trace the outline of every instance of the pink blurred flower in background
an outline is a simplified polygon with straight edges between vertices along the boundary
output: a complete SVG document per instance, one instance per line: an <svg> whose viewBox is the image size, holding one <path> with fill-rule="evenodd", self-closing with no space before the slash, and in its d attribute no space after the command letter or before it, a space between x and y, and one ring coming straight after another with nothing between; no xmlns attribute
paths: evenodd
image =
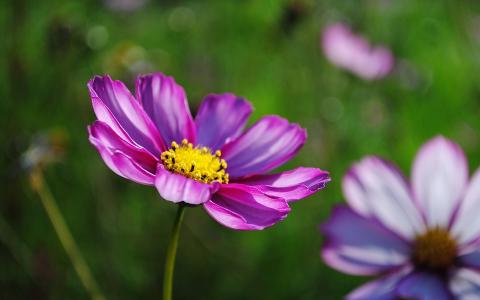
<svg viewBox="0 0 480 300"><path fill-rule="evenodd" d="M389 74L393 68L394 64L394 58L390 50L382 46L372 47L367 40L360 36L353 33L349 27L342 23L335 23L325 27L321 40L321 45L325 55L330 62L366 80L377 80L382 78Z"/></svg>
<svg viewBox="0 0 480 300"><path fill-rule="evenodd" d="M480 169L469 179L468 164L462 149L456 144L442 137L436 137L424 145L417 154L412 171L412 179L409 183L393 164L376 157L368 157L353 166L345 176L342 185L349 206L341 205L335 208L330 218L321 228L326 238L322 253L323 259L330 266L347 274L368 276L377 275L381 278L365 284L348 295L346 300L378 300L413 299L425 300L480 299Z"/></svg>

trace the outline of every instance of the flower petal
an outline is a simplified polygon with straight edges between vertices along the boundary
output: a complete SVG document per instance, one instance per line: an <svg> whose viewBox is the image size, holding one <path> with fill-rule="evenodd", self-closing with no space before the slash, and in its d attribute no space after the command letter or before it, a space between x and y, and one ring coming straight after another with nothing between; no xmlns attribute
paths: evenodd
<svg viewBox="0 0 480 300"><path fill-rule="evenodd" d="M480 219L478 216L480 209L480 169L478 169L473 176L466 191L465 197L462 202L458 211L454 217L451 230L452 233L460 244L464 244L480 238Z"/></svg>
<svg viewBox="0 0 480 300"><path fill-rule="evenodd" d="M315 168L308 168L300 167L292 170L276 174L262 175L256 175L240 181L241 183L254 186L270 196L283 198L287 201L293 201L305 198L319 190L324 188L327 183L331 181L331 179L328 172Z"/></svg>
<svg viewBox="0 0 480 300"><path fill-rule="evenodd" d="M398 296L410 299L433 300L452 300L453 298L448 288L446 283L437 275L433 273L418 271L420 272L415 272L408 275L403 279L399 282L397 289Z"/></svg>
<svg viewBox="0 0 480 300"><path fill-rule="evenodd" d="M135 143L129 135L125 131L119 123L113 114L110 110L100 98L96 97L91 97L92 105L95 113L98 120L105 123L109 125L115 133L123 139L132 142L130 143Z"/></svg>
<svg viewBox="0 0 480 300"><path fill-rule="evenodd" d="M451 290L454 295L454 299L463 300L478 300L480 293L480 272L466 268L462 268L455 272L455 274L453 275L449 285Z"/></svg>
<svg viewBox="0 0 480 300"><path fill-rule="evenodd" d="M208 184L193 180L182 175L170 172L161 165L159 163L155 180L155 185L161 197L168 201L176 203L183 202L195 205L204 203L210 200L213 193L215 193L219 185L218 183Z"/></svg>
<svg viewBox="0 0 480 300"><path fill-rule="evenodd" d="M329 61L338 66L348 70L353 73L366 80L374 80L383 78L391 71L394 65L394 57L390 50L381 46L373 46L364 38L352 32L350 28L344 24L340 23L334 23L326 27L322 36L322 47L326 56Z"/></svg>
<svg viewBox="0 0 480 300"><path fill-rule="evenodd" d="M346 300L392 300L397 299L396 294L396 289L397 285L402 278L411 271L412 267L408 266L396 271L395 271L376 280L367 283L361 286L346 296Z"/></svg>
<svg viewBox="0 0 480 300"><path fill-rule="evenodd" d="M240 135L252 111L252 105L243 98L228 93L226 94L211 94L206 97L201 104L197 115L195 119L197 130L197 143L210 148L214 150L221 149L222 146Z"/></svg>
<svg viewBox="0 0 480 300"><path fill-rule="evenodd" d="M461 148L456 144L443 137L439 136L429 141L421 148L416 157L413 168L412 181L415 199L423 210L428 226L437 226L448 227L453 213L465 190L468 179L468 167L465 156Z"/></svg>
<svg viewBox="0 0 480 300"><path fill-rule="evenodd" d="M277 167L284 163L293 157L303 145L306 139L306 131L297 124L290 124L287 120L277 116L266 116L260 120L250 128L240 137L223 147L222 152L222 157L228 162L228 172L231 178L236 178L264 173Z"/></svg>
<svg viewBox="0 0 480 300"><path fill-rule="evenodd" d="M480 248L478 248L466 254L464 254L458 257L458 261L463 265L467 267L469 267L477 269L480 271Z"/></svg>
<svg viewBox="0 0 480 300"><path fill-rule="evenodd" d="M88 86L92 100L94 110L98 119L106 123L120 136L124 138L126 134L135 142L155 155L159 155L165 148L163 141L154 125L139 103L134 99L130 92L121 81L114 81L108 76L101 77L96 75L92 80L89 81Z"/></svg>
<svg viewBox="0 0 480 300"><path fill-rule="evenodd" d="M110 149L102 144L102 142L90 135L90 141L96 148L99 152L102 158L109 168L118 175L133 181L140 184L153 185L155 176L136 162L136 161L124 153L118 150Z"/></svg>
<svg viewBox="0 0 480 300"><path fill-rule="evenodd" d="M212 200L204 204L206 211L217 221L223 225L238 230L260 230L273 225L282 220L288 215L290 209L287 203L284 199L271 197L260 192L256 188L240 184L229 184L221 186L220 190L213 196Z"/></svg>
<svg viewBox="0 0 480 300"><path fill-rule="evenodd" d="M409 262L410 251L410 247L408 243L374 220L369 220L364 217L359 215L350 208L342 205L336 207L327 222L321 226L321 231L325 235L326 240L322 250L322 256L325 262L331 267L349 274L360 275L372 275L392 270Z"/></svg>
<svg viewBox="0 0 480 300"><path fill-rule="evenodd" d="M124 140L116 134L116 132L105 123L100 121L95 121L92 125L88 127L89 137L95 141L95 144L100 144L107 148L112 152L119 151L129 157L145 170L154 175L158 160L151 154L147 150L129 142Z"/></svg>
<svg viewBox="0 0 480 300"><path fill-rule="evenodd" d="M411 197L409 191L408 186L399 170L391 164L377 157L367 157L352 167L343 179L343 192L349 203L352 208L362 215L375 218L381 222L387 227L395 232L408 239L412 238L424 229L422 218Z"/></svg>
<svg viewBox="0 0 480 300"><path fill-rule="evenodd" d="M167 146L173 141L180 142L185 139L192 143L196 144L195 132L195 128L188 104L186 96L183 88L175 82L173 78L160 73L155 73L137 77L136 90L137 97L142 104L144 109L156 125Z"/></svg>

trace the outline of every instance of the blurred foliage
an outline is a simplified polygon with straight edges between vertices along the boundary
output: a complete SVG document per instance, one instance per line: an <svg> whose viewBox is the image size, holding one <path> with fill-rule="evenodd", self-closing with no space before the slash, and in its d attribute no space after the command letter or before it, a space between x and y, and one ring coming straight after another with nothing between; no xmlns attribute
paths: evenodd
<svg viewBox="0 0 480 300"><path fill-rule="evenodd" d="M159 299L165 250L176 206L160 199L155 189L128 182L109 171L87 139L86 125L95 120L85 84L95 74L109 74L128 83L132 88L135 74L158 70L173 76L185 87L193 112L205 94L212 92L231 92L248 98L255 106L252 122L265 114L279 114L308 128L309 139L300 154L283 169L299 165L314 166L331 171L333 181L327 189L308 199L294 204L292 213L284 222L260 232L236 232L220 226L200 208L188 209L179 249L174 293L178 299L338 299L365 280L338 273L324 265L319 256L322 240L317 227L328 215L333 204L342 202L341 178L351 163L368 154L378 154L395 161L408 174L415 151L427 139L437 134L443 134L461 144L467 153L472 169L480 163L480 50L480 4L475 1L395 1L391 0L345 1L284 0L254 1L89 0L85 1L34 0L9 0L0 2L0 66L1 125L0 166L2 199L0 205L0 299L83 299L87 298L36 196L30 189L21 158L35 136L53 129L64 132L68 141L61 163L48 167L46 176L69 225L97 279L109 299ZM338 20L347 22L374 42L389 45L397 59L395 71L383 81L365 82L329 64L319 49L319 35L324 24Z"/></svg>

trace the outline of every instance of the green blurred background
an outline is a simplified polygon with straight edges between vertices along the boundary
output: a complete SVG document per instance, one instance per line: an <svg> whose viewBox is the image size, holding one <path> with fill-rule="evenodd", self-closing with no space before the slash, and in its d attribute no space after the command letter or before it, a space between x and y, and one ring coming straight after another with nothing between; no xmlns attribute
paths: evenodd
<svg viewBox="0 0 480 300"><path fill-rule="evenodd" d="M408 175L414 154L422 143L436 134L443 134L459 143L467 153L472 169L480 163L480 4L476 1L415 1L371 0L367 1L251 0L239 1L108 0L103 1L8 0L0 2L0 66L1 125L0 164L0 299L84 299L88 297L57 238L38 197L29 186L27 171L21 163L22 154L43 135L59 136L65 146L60 162L46 167L46 178L66 220L107 299L160 299L166 245L176 206L160 199L155 189L135 184L112 174L87 139L86 126L95 119L85 84L93 75L107 73L132 87L135 74L159 70L173 76L186 89L193 112L206 93L233 92L250 100L256 106L251 122L266 114L279 114L308 128L309 138L301 153L282 169L303 165L330 170L333 180L326 189L307 199L293 204L292 214L283 222L261 232L235 232L216 223L200 208L188 209L178 252L174 292L176 299L339 299L367 279L340 274L324 265L319 256L322 240L317 226L327 218L333 205L342 202L341 178L351 163L368 154L378 154L395 161ZM319 46L320 33L326 24L343 20L375 43L388 44L396 57L397 63L392 75L380 81L366 82L328 63Z"/></svg>

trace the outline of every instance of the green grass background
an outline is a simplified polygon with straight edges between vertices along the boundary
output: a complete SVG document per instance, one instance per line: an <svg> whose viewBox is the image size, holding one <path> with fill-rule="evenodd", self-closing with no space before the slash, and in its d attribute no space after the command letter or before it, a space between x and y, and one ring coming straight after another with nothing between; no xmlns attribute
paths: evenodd
<svg viewBox="0 0 480 300"><path fill-rule="evenodd" d="M326 189L307 199L293 204L291 214L284 222L260 232L235 232L216 223L200 207L187 211L178 254L174 292L177 299L339 299L367 279L340 274L323 264L319 255L322 242L317 226L328 217L333 205L344 201L341 192L341 177L353 162L368 154L377 154L395 161L408 175L415 152L424 141L440 133L458 142L466 151L472 171L480 162L480 4L475 1L415 1L411 0L327 1L292 0L196 1L151 0L141 9L128 13L109 10L102 1L24 0L0 2L0 109L0 192L0 299L88 299L37 197L30 189L25 171L19 167L19 159L35 134L59 129L68 136L68 144L63 162L47 167L46 177L72 232L108 299L160 299L166 245L176 206L159 198L155 189L126 181L109 171L87 139L86 126L95 119L85 84L93 75L107 73L132 87L135 74L158 70L174 76L187 92L193 112L207 93L233 92L250 100L256 106L251 122L266 114L279 114L308 128L309 139L301 152L282 169L303 165L330 170L333 180ZM389 45L397 58L396 68L390 76L378 82L366 82L336 68L326 61L319 47L320 32L325 25L338 20L347 22L374 42Z"/></svg>

